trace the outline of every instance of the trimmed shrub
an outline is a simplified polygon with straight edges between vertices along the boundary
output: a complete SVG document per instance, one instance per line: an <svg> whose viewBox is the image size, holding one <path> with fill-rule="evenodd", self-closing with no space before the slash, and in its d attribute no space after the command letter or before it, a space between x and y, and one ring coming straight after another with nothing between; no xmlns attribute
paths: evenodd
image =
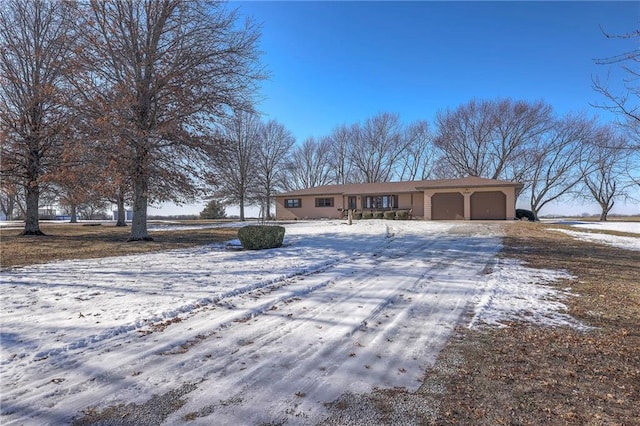
<svg viewBox="0 0 640 426"><path fill-rule="evenodd" d="M372 219L373 217L373 213L369 212L365 212L362 214L362 218L365 219Z"/></svg>
<svg viewBox="0 0 640 426"><path fill-rule="evenodd" d="M359 220L363 218L363 216L362 212L354 212L353 215L353 219L355 220Z"/></svg>
<svg viewBox="0 0 640 426"><path fill-rule="evenodd" d="M384 217L384 212L377 212L377 211L373 213L373 218L376 219L383 219Z"/></svg>
<svg viewBox="0 0 640 426"><path fill-rule="evenodd" d="M394 220L396 217L396 212L394 211L386 211L382 214L384 215L384 219L389 220Z"/></svg>
<svg viewBox="0 0 640 426"><path fill-rule="evenodd" d="M408 220L408 211L401 210L396 212L396 220Z"/></svg>
<svg viewBox="0 0 640 426"><path fill-rule="evenodd" d="M285 228L281 226L263 225L249 225L243 227L238 230L238 237L244 249L251 250L257 250L273 248L277 248L282 246L285 233Z"/></svg>

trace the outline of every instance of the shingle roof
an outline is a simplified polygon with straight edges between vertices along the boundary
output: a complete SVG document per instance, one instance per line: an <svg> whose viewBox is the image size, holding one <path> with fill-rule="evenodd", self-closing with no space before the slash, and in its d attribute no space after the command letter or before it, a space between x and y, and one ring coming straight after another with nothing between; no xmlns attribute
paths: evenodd
<svg viewBox="0 0 640 426"><path fill-rule="evenodd" d="M474 177L465 177L467 178L414 181L351 184L337 185L327 185L277 194L277 196L331 195L344 195L377 194L404 193L419 192L426 189L437 189L458 188L463 187L468 188L493 186L498 187L503 186L518 187L522 187L522 184L515 182Z"/></svg>

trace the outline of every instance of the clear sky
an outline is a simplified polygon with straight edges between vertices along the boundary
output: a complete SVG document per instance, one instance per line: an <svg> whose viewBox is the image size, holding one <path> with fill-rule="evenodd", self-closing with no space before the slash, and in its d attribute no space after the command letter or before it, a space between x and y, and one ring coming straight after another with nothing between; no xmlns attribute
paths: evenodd
<svg viewBox="0 0 640 426"><path fill-rule="evenodd" d="M602 99L592 88L592 75L606 76L607 67L594 64L594 59L612 56L634 47L629 40L607 40L600 29L617 35L636 29L640 18L640 2L269 2L231 2L262 25L261 48L264 52L263 61L271 72L271 79L263 83L259 108L267 117L278 120L293 131L298 141L329 134L336 125L354 123L382 111L398 113L405 122L421 119L433 121L436 110L455 107L474 98L489 99L505 97L535 101L540 99L552 105L558 112L579 111L598 113L589 105Z"/></svg>
<svg viewBox="0 0 640 426"><path fill-rule="evenodd" d="M602 121L612 120L612 116L589 105L604 99L592 89L592 76L606 77L608 68L594 63L595 58L609 57L640 47L629 40L607 39L600 28L611 34L627 33L637 28L640 21L640 2L381 2L233 1L229 4L262 25L260 47L263 52L262 61L272 76L262 84L258 109L269 119L275 119L291 130L299 143L309 136L327 136L337 125L355 123L383 111L397 113L405 123L423 118L432 124L437 110L456 107L472 99L494 99L498 97L548 102L559 113L583 111L600 116ZM616 87L620 76L614 73L610 78L612 87Z"/></svg>

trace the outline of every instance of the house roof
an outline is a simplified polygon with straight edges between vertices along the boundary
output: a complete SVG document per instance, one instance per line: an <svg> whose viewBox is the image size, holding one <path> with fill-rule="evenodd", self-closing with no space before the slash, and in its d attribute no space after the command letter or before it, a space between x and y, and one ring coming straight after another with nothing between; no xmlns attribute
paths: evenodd
<svg viewBox="0 0 640 426"><path fill-rule="evenodd" d="M522 184L516 182L475 177L465 177L467 178L416 181L394 182L368 183L336 185L327 185L311 188L287 192L278 194L277 196L290 196L323 195L350 195L373 194L408 193L419 192L429 189L436 189L485 187L489 186L502 187L507 186L512 187L521 188Z"/></svg>

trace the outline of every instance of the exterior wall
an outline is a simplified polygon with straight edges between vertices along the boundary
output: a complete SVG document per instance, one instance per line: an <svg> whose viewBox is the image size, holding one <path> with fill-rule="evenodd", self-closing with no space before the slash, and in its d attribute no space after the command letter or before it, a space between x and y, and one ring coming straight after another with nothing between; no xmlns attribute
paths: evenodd
<svg viewBox="0 0 640 426"><path fill-rule="evenodd" d="M424 206L424 192L418 192L410 194L412 201L411 207L413 211L412 216L416 218L420 218L424 217L425 213Z"/></svg>
<svg viewBox="0 0 640 426"><path fill-rule="evenodd" d="M333 218L337 219L341 218L342 214L340 210L344 207L342 195L327 195L317 196L293 196L289 197L279 196L276 197L276 218L280 220L311 219ZM331 207L316 207L315 202L316 198L334 198L334 205ZM301 207L297 208L285 208L285 199L301 199Z"/></svg>
<svg viewBox="0 0 640 426"><path fill-rule="evenodd" d="M398 209L403 210L413 209L412 216L432 221L432 198L434 194L456 192L462 194L464 201L463 220L472 220L472 194L480 192L502 192L505 197L505 216L507 220L515 217L515 187L503 187L489 186L487 187L464 188L430 189L419 192L398 194ZM342 217L342 209L348 209L348 195L335 194L331 195L293 196L276 196L276 218L280 220L309 219L316 219L329 218L338 219ZM333 198L335 204L331 207L315 207L315 198ZM301 208L285 208L285 199L297 198L301 200ZM370 194L357 195L357 209L362 210L363 197ZM384 195L393 195L392 192Z"/></svg>
<svg viewBox="0 0 640 426"><path fill-rule="evenodd" d="M333 218L338 219L342 217L341 209L347 209L349 195L343 195L288 196L278 196L275 198L276 210L276 219L281 220L312 219ZM424 196L422 192L415 193L406 193L398 195L398 206L397 210L412 210L412 216L421 218L424 214L423 202ZM334 198L334 207L315 207L315 198ZM287 208L285 205L285 199L301 199L301 207L295 208ZM357 210L363 210L363 198L368 195L356 195Z"/></svg>

